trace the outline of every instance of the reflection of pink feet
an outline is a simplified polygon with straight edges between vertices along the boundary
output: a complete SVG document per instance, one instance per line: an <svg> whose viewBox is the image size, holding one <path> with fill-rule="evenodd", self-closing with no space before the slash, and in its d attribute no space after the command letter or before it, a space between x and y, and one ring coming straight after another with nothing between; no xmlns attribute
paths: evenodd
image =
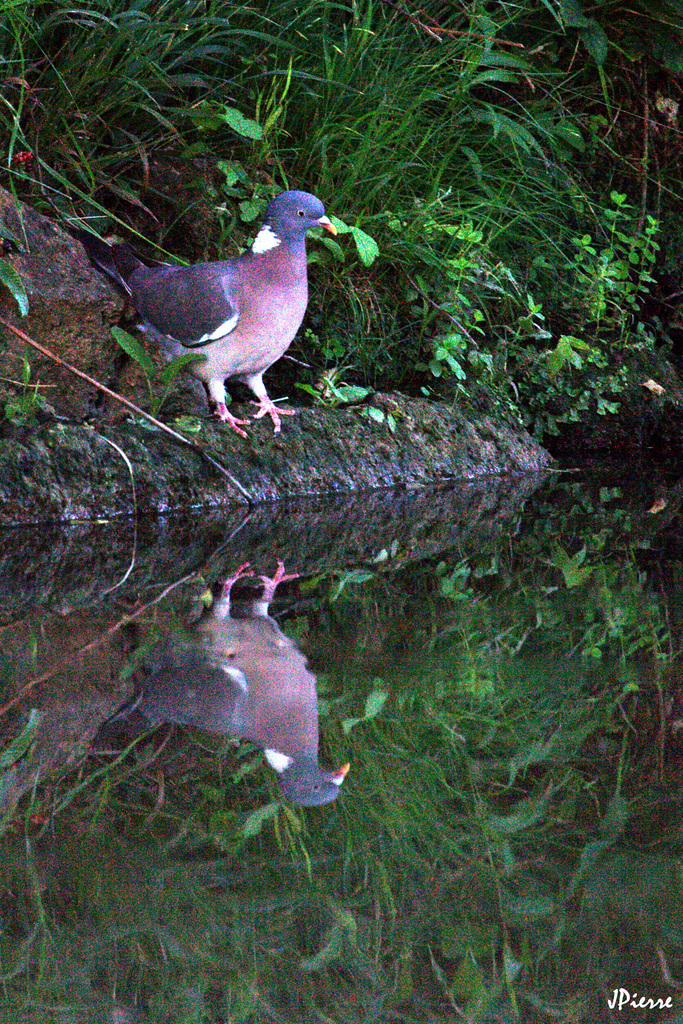
<svg viewBox="0 0 683 1024"><path fill-rule="evenodd" d="M212 612L213 617L220 620L230 617L231 605L231 590L234 584L239 580L245 577L250 577L254 575L253 571L248 571L250 563L246 561L237 569L235 573L226 579L221 585L221 592L214 604Z"/></svg>
<svg viewBox="0 0 683 1024"><path fill-rule="evenodd" d="M260 578L264 585L264 590L260 600L267 602L271 601L279 584L283 582L299 578L299 573L285 574L283 562L278 559L278 564L276 572L272 578L261 574Z"/></svg>
<svg viewBox="0 0 683 1024"><path fill-rule="evenodd" d="M251 563L245 562L237 569L235 573L224 581L221 586L221 600L228 597L233 586L237 581L245 577L255 576L252 570L247 571Z"/></svg>

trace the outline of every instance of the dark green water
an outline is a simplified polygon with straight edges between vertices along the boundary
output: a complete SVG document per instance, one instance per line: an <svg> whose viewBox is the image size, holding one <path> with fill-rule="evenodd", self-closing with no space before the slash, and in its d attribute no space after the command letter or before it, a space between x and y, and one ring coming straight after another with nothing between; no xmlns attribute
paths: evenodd
<svg viewBox="0 0 683 1024"><path fill-rule="evenodd" d="M574 1022L680 1020L683 965L681 790L683 627L681 489L676 480L633 468L629 473L578 473L257 510L249 518L176 517L161 522L85 524L10 531L0 536L1 704L0 1021L132 1021L272 1024L487 1021ZM284 743L316 760L324 773L352 764L330 792L309 776L298 791L282 784L260 748ZM258 693L289 725L259 739ZM258 575L273 579L279 559L291 575L259 602ZM228 609L219 584L248 562L255 575L236 580ZM300 806L302 790L326 803ZM136 695L142 703L111 720Z"/></svg>

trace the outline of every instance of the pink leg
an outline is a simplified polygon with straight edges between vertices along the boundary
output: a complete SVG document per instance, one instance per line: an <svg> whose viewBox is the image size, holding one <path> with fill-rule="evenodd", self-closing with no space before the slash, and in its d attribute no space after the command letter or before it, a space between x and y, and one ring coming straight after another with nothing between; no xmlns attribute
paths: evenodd
<svg viewBox="0 0 683 1024"><path fill-rule="evenodd" d="M258 406L259 410L256 414L254 418L259 419L267 415L269 415L274 425L274 434L280 433L281 429L281 415L296 415L296 410L276 406L268 396L266 399L253 404Z"/></svg>
<svg viewBox="0 0 683 1024"><path fill-rule="evenodd" d="M249 421L236 418L228 411L225 401L226 394L222 379L217 378L212 378L205 387L208 393L210 404L213 406L215 415L223 422L225 422L241 436L247 437L247 433L239 428L244 425L248 425Z"/></svg>
<svg viewBox="0 0 683 1024"><path fill-rule="evenodd" d="M213 611L214 618L219 619L227 618L230 614L231 590L234 584L239 580L245 577L250 577L254 575L252 570L248 571L250 563L245 561L236 571L221 584L221 592L214 604Z"/></svg>
<svg viewBox="0 0 683 1024"><path fill-rule="evenodd" d="M237 570L221 584L223 593L231 589L235 582L245 577L250 577L254 575L253 571L249 569L250 562L246 562L239 566Z"/></svg>

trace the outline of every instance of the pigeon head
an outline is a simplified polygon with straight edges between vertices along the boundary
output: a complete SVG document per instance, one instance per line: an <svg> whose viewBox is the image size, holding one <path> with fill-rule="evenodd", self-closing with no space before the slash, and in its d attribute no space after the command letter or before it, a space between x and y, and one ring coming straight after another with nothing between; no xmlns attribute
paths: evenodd
<svg viewBox="0 0 683 1024"><path fill-rule="evenodd" d="M283 796L294 804L302 806L320 806L335 800L349 770L349 764L345 764L335 772L322 767L312 758L301 756L294 758L266 748L265 755L267 760L277 772Z"/></svg>
<svg viewBox="0 0 683 1024"><path fill-rule="evenodd" d="M324 804L329 804L339 796L339 791L350 766L343 764L339 771L329 771L314 762L302 758L294 763L280 775L280 784L284 798L301 807L318 807Z"/></svg>
<svg viewBox="0 0 683 1024"><path fill-rule="evenodd" d="M280 194L268 204L259 236L269 233L280 242L290 245L303 242L307 231L315 227L323 227L333 235L337 233L331 221L327 218L323 204L317 197L309 193L300 191L288 191Z"/></svg>

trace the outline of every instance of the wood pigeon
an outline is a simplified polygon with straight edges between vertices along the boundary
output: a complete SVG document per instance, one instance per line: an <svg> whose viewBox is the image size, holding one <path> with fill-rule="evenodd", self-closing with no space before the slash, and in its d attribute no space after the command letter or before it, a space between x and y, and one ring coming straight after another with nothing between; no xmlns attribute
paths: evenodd
<svg viewBox="0 0 683 1024"><path fill-rule="evenodd" d="M269 397L262 379L263 373L285 353L300 327L308 302L307 269L305 237L308 230L317 226L337 234L318 197L302 191L285 191L269 202L263 223L249 251L231 260L183 266L146 267L127 245L108 245L86 231L75 232L93 263L113 278L130 296L142 320L140 328L158 340L169 359L190 351L205 357L190 364L188 371L202 381L217 416L244 437L242 427L249 422L232 417L226 406L225 379L235 378L246 383L258 399L255 419L270 415L276 435L281 429L280 416L294 411L277 407Z"/></svg>
<svg viewBox="0 0 683 1024"><path fill-rule="evenodd" d="M260 576L265 588L261 595L245 604L246 618L232 616L230 591L236 581L252 574L245 563L224 584L208 615L192 633L172 633L150 655L149 673L143 680L138 699L114 717L120 719L134 710L154 724L167 721L199 727L220 734L249 740L263 749L266 759L278 774L283 795L294 803L307 806L321 805L336 799L349 768L348 763L334 773L318 765L318 717L316 679L307 667L306 658L267 613L278 584L296 576L286 575L281 561L273 578Z"/></svg>

